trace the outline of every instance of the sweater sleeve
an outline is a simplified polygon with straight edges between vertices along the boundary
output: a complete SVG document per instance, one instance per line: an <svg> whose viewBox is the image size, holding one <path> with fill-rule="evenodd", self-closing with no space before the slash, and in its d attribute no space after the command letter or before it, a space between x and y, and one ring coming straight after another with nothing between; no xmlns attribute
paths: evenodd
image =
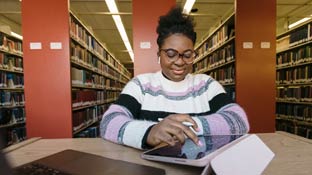
<svg viewBox="0 0 312 175"><path fill-rule="evenodd" d="M235 103L233 101L226 93L221 85L217 81L213 81L213 86L210 87L209 90L207 88L207 99L209 103L210 110L207 114L202 116L194 117L193 118L200 128L200 132L197 133L197 135L215 135L244 134L249 132L249 124L247 116L245 112L242 107Z"/></svg>
<svg viewBox="0 0 312 175"><path fill-rule="evenodd" d="M100 125L100 134L102 138L111 141L115 143L127 145L135 148L142 149L142 141L146 132L151 125L155 124L155 122L143 120L137 120L137 116L140 110L141 106L140 95L144 96L141 91L141 87L134 81L130 81L125 87L119 98L115 104L110 105L110 106L103 116ZM131 95L127 92L132 92Z"/></svg>
<svg viewBox="0 0 312 175"><path fill-rule="evenodd" d="M249 125L246 113L245 112L238 104L234 103L231 103L226 105L221 108L215 113L210 114L210 115L195 117L194 118L200 128L200 133L197 134L199 135L227 135L244 134L249 132Z"/></svg>

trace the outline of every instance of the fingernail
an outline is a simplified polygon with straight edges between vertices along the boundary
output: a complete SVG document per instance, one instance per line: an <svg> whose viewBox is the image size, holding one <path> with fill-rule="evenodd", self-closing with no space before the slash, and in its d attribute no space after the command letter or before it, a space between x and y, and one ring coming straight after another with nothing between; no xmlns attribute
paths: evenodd
<svg viewBox="0 0 312 175"><path fill-rule="evenodd" d="M200 132L200 128L198 127L194 130L196 130L196 132Z"/></svg>
<svg viewBox="0 0 312 175"><path fill-rule="evenodd" d="M202 147L203 145L203 143L199 140L197 143L198 146Z"/></svg>

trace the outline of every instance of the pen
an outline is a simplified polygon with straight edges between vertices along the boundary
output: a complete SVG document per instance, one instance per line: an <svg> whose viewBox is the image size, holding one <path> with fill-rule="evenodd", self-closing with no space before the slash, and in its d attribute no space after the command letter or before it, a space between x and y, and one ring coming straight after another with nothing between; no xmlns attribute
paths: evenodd
<svg viewBox="0 0 312 175"><path fill-rule="evenodd" d="M194 125L190 122L182 122L182 124L188 127L190 127ZM159 122L163 120L163 118L158 118L158 120Z"/></svg>

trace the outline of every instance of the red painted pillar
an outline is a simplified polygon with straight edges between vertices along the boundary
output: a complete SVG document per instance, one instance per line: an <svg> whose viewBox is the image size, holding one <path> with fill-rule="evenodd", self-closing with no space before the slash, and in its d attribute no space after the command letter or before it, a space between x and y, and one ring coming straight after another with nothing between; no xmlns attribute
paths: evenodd
<svg viewBox="0 0 312 175"><path fill-rule="evenodd" d="M37 0L22 0L22 31L24 39L23 43L24 59L25 102L26 104L26 119L27 137L57 138L72 137L72 121L71 98L70 56L69 43L70 39L69 34L69 0L51 0L47 1ZM50 45L54 43L62 48L57 49L52 49ZM41 44L41 48L37 45Z"/></svg>
<svg viewBox="0 0 312 175"><path fill-rule="evenodd" d="M235 9L235 29L236 63L236 100L247 112L251 126L251 132L271 132L275 131L275 73L276 33L276 1L270 0L265 1L251 0L236 0ZM252 48L243 48L244 43L250 45L247 43L252 43ZM267 48L264 46L270 46Z"/></svg>
<svg viewBox="0 0 312 175"><path fill-rule="evenodd" d="M161 69L158 63L157 51L158 51L157 41L156 43L157 37L156 29L158 22L159 16L166 14L170 8L175 6L176 2L175 0L153 0L149 1L145 0L132 0L133 9L133 13L132 17L133 23L133 36L134 58L134 76L143 73L150 72L154 72ZM147 44L150 43L150 48L140 48L140 44L142 44L142 42Z"/></svg>

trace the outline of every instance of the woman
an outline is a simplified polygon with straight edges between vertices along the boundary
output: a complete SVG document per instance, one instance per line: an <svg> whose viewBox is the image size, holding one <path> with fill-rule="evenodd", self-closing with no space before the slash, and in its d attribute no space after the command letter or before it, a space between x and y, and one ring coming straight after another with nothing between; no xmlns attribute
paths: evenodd
<svg viewBox="0 0 312 175"><path fill-rule="evenodd" d="M113 142L126 145L140 149L144 149L156 146L163 142L173 146L176 141L184 142L186 137L190 138L199 146L204 145L198 139L197 135L213 135L244 134L249 131L249 126L247 117L243 109L237 104L232 102L221 85L215 80L209 76L204 74L198 74L194 75L190 74L192 70L192 63L197 55L193 48L196 41L196 35L192 18L183 14L181 8L174 8L169 11L167 15L160 17L157 29L158 36L157 41L159 49L158 54L161 67L161 71L154 73L149 73L136 76L132 80L127 83L117 101L109 107L103 116L100 128L102 137ZM188 127L183 123L190 122L194 126Z"/></svg>

